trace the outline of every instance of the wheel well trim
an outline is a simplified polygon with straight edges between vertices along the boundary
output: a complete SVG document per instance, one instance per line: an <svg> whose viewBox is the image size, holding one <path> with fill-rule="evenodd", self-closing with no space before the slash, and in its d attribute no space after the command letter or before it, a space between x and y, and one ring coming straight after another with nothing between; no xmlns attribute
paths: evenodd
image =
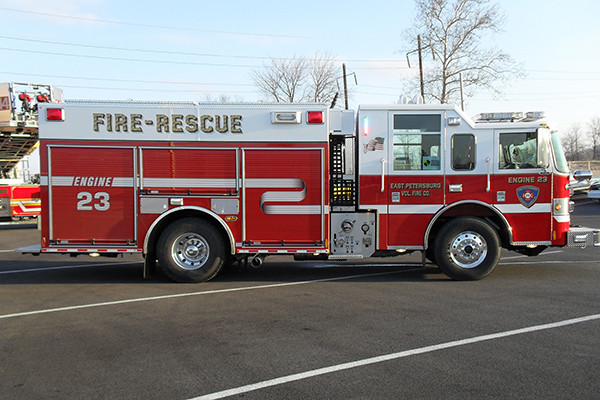
<svg viewBox="0 0 600 400"><path fill-rule="evenodd" d="M429 237L433 226L437 220L441 217L449 210L457 206L467 205L474 204L482 206L494 212L501 220L504 224L508 233L510 243L512 244L513 242L512 228L510 224L503 214L496 208L487 203L481 201L475 200L463 200L451 204L441 208L433 217L429 223L425 232L424 239L424 249L428 249Z"/></svg>
<svg viewBox="0 0 600 400"><path fill-rule="evenodd" d="M227 234L230 244L230 250L231 254L235 254L235 241L232 232L226 223L214 212L205 208L196 206L179 206L181 207L174 208L162 214L152 222L145 236L143 250L144 254L148 254L148 247L150 239L157 225L168 216L181 211L197 211L210 216L213 220L217 221Z"/></svg>

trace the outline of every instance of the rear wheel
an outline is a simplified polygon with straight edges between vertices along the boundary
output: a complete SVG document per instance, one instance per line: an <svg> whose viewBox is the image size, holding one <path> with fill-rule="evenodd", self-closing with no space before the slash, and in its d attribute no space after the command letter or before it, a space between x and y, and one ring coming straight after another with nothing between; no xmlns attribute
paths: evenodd
<svg viewBox="0 0 600 400"><path fill-rule="evenodd" d="M219 232L212 224L197 218L187 218L175 222L168 226L160 236L157 245L158 260L161 270L171 279L178 282L202 282L212 279L220 270L224 263L226 253L223 239Z"/></svg>
<svg viewBox="0 0 600 400"><path fill-rule="evenodd" d="M489 224L478 218L470 217L452 219L440 229L435 241L435 258L440 269L451 278L457 280L477 280L483 278L493 271L500 258L500 242L497 234Z"/></svg>

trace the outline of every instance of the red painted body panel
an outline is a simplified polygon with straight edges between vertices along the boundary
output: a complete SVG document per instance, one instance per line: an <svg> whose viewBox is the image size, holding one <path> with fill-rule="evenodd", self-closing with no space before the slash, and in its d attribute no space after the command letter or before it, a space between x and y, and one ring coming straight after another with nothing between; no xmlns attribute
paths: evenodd
<svg viewBox="0 0 600 400"><path fill-rule="evenodd" d="M49 183L41 188L42 197L48 200L42 209L42 251L55 251L66 246L72 251L83 251L87 249L117 251L132 248L142 252L148 230L162 214L158 212L140 210L142 199L166 199L166 212L181 206L168 203L169 198L183 198L183 207L204 209L215 215L211 209L214 200L232 199L240 201L238 214L217 215L230 230L238 252L266 251L283 252L322 252L326 250L329 226L326 216L328 212L328 143L161 143L116 142L112 144L69 141L41 141L42 176ZM92 198L82 197L81 192L90 193ZM272 182L280 182L280 187L273 186Z"/></svg>
<svg viewBox="0 0 600 400"><path fill-rule="evenodd" d="M51 147L50 173L49 178L52 189L49 199L52 217L49 227L51 231L49 240L56 243L89 243L113 245L134 245L136 241L135 232L135 212L136 202L134 189L135 173L133 148L89 148Z"/></svg>
<svg viewBox="0 0 600 400"><path fill-rule="evenodd" d="M562 182L553 184L553 175L525 174L517 173L490 175L490 191L487 191L487 175L401 175L385 176L384 192L381 191L381 176L364 175L360 177L360 206L378 208L380 212L379 247L383 249L405 247L423 247L426 231L436 214L459 203L484 203L506 218L512 232L514 242L551 242L553 230L558 232L558 238L553 244L564 245L569 227L569 223L557 223L552 216L552 198L556 196L553 191L568 195L560 176L554 178ZM538 195L528 207L519 200L518 188L531 187ZM450 192L450 185L460 185L461 192ZM559 191L558 186L563 186L563 192ZM497 193L503 193L503 199Z"/></svg>
<svg viewBox="0 0 600 400"><path fill-rule="evenodd" d="M11 207L11 217L32 217L40 215L41 209L41 202L40 185L20 185L10 187Z"/></svg>
<svg viewBox="0 0 600 400"><path fill-rule="evenodd" d="M318 149L249 149L244 151L244 177L246 184L244 203L244 215L246 226L245 242L250 245L276 245L287 244L324 246L325 232L321 206L325 206L326 180L323 174L325 168L324 151Z"/></svg>

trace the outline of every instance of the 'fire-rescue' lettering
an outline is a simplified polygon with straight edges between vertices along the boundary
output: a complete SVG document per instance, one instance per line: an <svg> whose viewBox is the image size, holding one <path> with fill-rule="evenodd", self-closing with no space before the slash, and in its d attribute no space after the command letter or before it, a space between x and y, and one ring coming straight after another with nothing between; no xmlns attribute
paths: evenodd
<svg viewBox="0 0 600 400"><path fill-rule="evenodd" d="M142 114L133 114L127 115L119 113L93 113L93 131L100 132L102 126L106 132L122 132L143 133L143 126L153 126L157 133L195 133L199 131L209 134L217 132L224 134L228 133L239 134L243 133L242 128L242 115L201 115L199 116L192 114L185 115L181 114L156 114L154 118L146 120Z"/></svg>

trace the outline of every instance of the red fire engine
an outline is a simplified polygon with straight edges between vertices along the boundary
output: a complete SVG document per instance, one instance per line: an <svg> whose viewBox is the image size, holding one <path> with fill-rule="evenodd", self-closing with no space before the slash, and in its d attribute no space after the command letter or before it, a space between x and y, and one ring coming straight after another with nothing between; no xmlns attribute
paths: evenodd
<svg viewBox="0 0 600 400"><path fill-rule="evenodd" d="M498 262L502 247L535 256L549 246L600 246L600 230L570 226L569 171L557 136L546 124L541 113L484 113L474 121L454 106L414 104L361 106L356 112L330 109L320 104L221 104L118 102L71 102L41 106L40 130L42 215L41 252L112 255L123 253L142 253L147 273L156 264L174 281L202 282L215 277L225 262L246 260L259 265L268 254L292 254L298 259L323 258L339 261L420 251L453 279L481 279L490 273Z"/></svg>
<svg viewBox="0 0 600 400"><path fill-rule="evenodd" d="M0 186L0 220L6 219L25 218L37 217L40 213L41 207L40 189L39 185L22 184L14 186Z"/></svg>
<svg viewBox="0 0 600 400"><path fill-rule="evenodd" d="M31 154L38 142L38 106L43 103L57 102L62 100L62 91L50 85L13 82L0 83L0 220L20 218L37 217L40 213L41 205L39 185L26 184L30 177L25 175L23 170L19 176L13 176L17 166L24 157Z"/></svg>

